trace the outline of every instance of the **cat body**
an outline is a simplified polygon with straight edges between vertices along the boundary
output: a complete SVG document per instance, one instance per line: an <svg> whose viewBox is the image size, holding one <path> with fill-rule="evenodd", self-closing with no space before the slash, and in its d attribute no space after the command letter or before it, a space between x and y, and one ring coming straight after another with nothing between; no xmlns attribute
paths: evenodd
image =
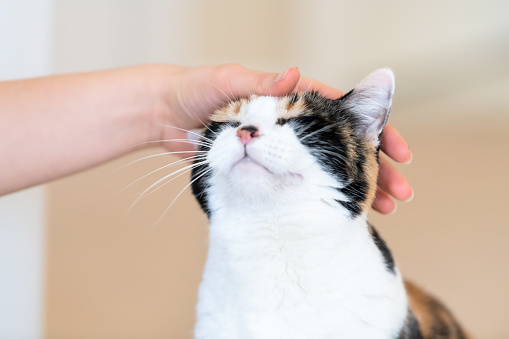
<svg viewBox="0 0 509 339"><path fill-rule="evenodd" d="M197 160L192 179L193 191L210 220L209 251L200 289L195 330L195 338L289 339L310 338L363 338L370 339L423 338L400 274L385 243L367 221L367 212L374 198L381 133L389 114L394 88L392 71L380 70L367 77L357 88L338 100L325 99L317 93L294 94L279 98L254 96L234 102L215 113L202 141L204 156Z"/></svg>
<svg viewBox="0 0 509 339"><path fill-rule="evenodd" d="M314 204L297 206L302 210L285 215L258 216L249 220L245 215L238 215L233 223L211 223L211 247L200 290L196 334L198 338L397 338L407 314L406 294L399 275L387 271L381 254L372 241L366 228L359 226L356 231L346 230L351 224L342 223L341 215L325 208L312 209ZM228 229L240 227L250 233L232 235ZM330 226L330 218L337 219L335 227Z"/></svg>

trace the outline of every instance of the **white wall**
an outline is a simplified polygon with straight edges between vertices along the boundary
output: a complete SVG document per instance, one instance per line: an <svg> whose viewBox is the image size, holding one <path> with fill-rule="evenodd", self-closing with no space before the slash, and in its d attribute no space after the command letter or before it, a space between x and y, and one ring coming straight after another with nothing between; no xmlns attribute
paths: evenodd
<svg viewBox="0 0 509 339"><path fill-rule="evenodd" d="M44 288L45 190L42 186L23 191L0 198L0 338L11 339L43 338L44 300ZM0 0L0 80L12 79L44 75L49 73L50 62L51 0L26 1L12 0Z"/></svg>

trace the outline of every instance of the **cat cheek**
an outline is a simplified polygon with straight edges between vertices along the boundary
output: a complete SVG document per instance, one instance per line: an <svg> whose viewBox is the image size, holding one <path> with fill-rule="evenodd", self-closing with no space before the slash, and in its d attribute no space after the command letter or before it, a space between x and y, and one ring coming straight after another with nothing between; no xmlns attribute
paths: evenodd
<svg viewBox="0 0 509 339"><path fill-rule="evenodd" d="M294 173L290 173L288 176L288 180L292 187L293 186L298 186L302 185L304 181L304 177L302 174Z"/></svg>
<svg viewBox="0 0 509 339"><path fill-rule="evenodd" d="M216 172L221 173L227 174L231 172L232 166L244 157L244 146L237 140L238 138L228 137L230 138L221 138L221 140L217 140L209 152L207 159L210 165Z"/></svg>

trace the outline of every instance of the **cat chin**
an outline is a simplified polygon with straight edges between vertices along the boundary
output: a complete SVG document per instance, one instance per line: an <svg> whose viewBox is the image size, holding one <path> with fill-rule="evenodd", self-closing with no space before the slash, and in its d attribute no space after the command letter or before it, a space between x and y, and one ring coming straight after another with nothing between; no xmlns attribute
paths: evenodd
<svg viewBox="0 0 509 339"><path fill-rule="evenodd" d="M268 169L252 160L242 160L234 166L228 173L224 173L215 177L212 181L214 187L224 187L220 192L220 200L231 206L239 204L245 208L245 206L260 207L266 203L274 204L282 200L287 200L289 192L300 193L300 187L306 184L303 175L293 173L275 174L269 171Z"/></svg>
<svg viewBox="0 0 509 339"><path fill-rule="evenodd" d="M248 156L245 156L237 162L232 166L232 171L239 171L241 175L251 176L264 175L268 175L272 176L275 174L259 162Z"/></svg>
<svg viewBox="0 0 509 339"><path fill-rule="evenodd" d="M303 182L304 178L301 174L289 172L277 173L250 157L244 157L232 166L230 179L233 180L236 185L242 185L242 188L252 186L260 188L259 185L262 184L264 188L272 192L276 189L281 189L299 186Z"/></svg>

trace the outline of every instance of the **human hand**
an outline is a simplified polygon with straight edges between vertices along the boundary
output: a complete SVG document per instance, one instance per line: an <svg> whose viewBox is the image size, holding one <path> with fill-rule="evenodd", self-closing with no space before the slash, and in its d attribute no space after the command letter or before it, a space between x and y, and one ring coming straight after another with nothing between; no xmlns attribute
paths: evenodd
<svg viewBox="0 0 509 339"><path fill-rule="evenodd" d="M216 109L223 106L231 100L252 94L277 96L287 94L293 91L308 91L315 90L330 98L340 98L344 93L319 82L300 76L298 69L294 67L288 69L278 74L251 70L235 64L195 67L174 66L172 77L173 84L166 93L168 111L163 110L157 121L161 122L161 140L179 140L188 138L186 130L202 127L208 120L208 116ZM413 192L407 180L389 161L385 156L381 155L376 197L372 207L383 215L395 211L396 205L392 197L398 200L408 200L412 198ZM396 162L407 163L411 161L412 156L405 140L393 126L387 124L384 129L381 147L382 152ZM175 152L192 152L193 146L184 142L168 142L162 144L168 149Z"/></svg>
<svg viewBox="0 0 509 339"><path fill-rule="evenodd" d="M407 164L411 163L412 159L412 154L405 140L397 130L391 124L387 124L384 128L381 146L381 150L387 156L380 154L380 159L378 179L377 183L378 187L373 205L374 209L383 214L395 213L396 208L396 204L391 197L401 201L408 201L412 200L414 193L406 178L390 163L386 156L397 162Z"/></svg>

